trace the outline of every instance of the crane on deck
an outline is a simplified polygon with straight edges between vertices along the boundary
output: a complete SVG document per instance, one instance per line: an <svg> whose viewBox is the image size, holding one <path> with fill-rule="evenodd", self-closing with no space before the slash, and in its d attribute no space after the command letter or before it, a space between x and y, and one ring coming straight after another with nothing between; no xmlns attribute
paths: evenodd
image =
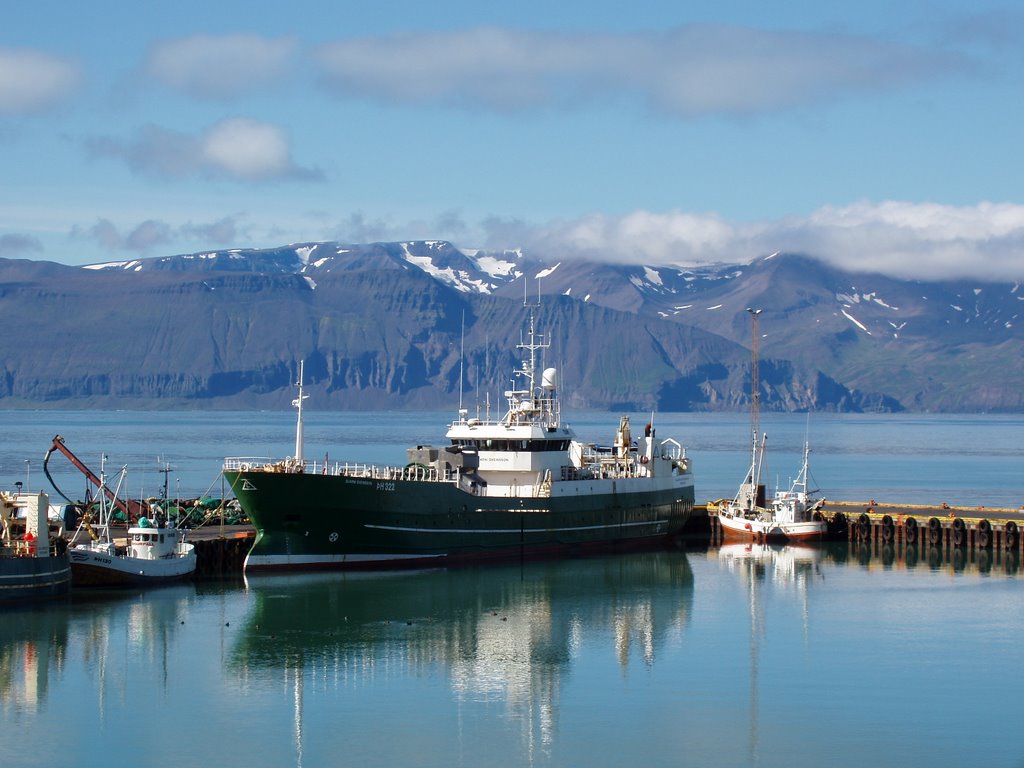
<svg viewBox="0 0 1024 768"><path fill-rule="evenodd" d="M73 466L77 468L87 479L93 485L110 500L113 505L124 514L127 521L133 520L133 516L127 503L121 499L97 476L64 444L63 436L57 435L53 439L51 447L47 451L44 457L43 468L47 478L60 495L70 503L74 503L58 487L48 471L48 461L55 450L65 456Z"/></svg>

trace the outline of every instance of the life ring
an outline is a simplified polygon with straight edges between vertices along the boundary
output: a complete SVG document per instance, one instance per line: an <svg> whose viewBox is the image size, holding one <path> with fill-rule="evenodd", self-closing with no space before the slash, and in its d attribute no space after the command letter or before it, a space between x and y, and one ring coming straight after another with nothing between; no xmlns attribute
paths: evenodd
<svg viewBox="0 0 1024 768"><path fill-rule="evenodd" d="M643 454L640 458L640 463L643 464L647 464L649 460L647 456Z"/></svg>

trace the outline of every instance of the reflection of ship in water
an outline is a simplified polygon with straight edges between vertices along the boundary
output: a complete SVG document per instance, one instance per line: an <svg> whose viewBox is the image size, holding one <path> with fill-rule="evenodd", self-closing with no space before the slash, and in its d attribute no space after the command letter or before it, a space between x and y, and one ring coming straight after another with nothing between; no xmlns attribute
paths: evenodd
<svg viewBox="0 0 1024 768"><path fill-rule="evenodd" d="M693 577L684 552L661 550L603 557L537 562L511 566L377 574L302 574L248 577L247 586L254 596L253 609L228 660L241 680L258 675L281 675L296 693L294 739L302 762L302 690L314 677L318 686L357 689L367 682L415 677L431 667L443 669L456 701L493 701L503 704L507 716L520 724L529 749L551 744L557 729L560 688L582 643L605 642L624 669L635 663L654 665L659 648L686 627L693 598ZM314 673L318 668L335 670L329 680Z"/></svg>
<svg viewBox="0 0 1024 768"><path fill-rule="evenodd" d="M168 653L183 617L187 599L196 593L193 585L182 585L152 590L140 594L118 593L76 598L74 605L36 606L5 610L0 625L0 708L7 722L9 714L35 714L45 707L52 680L60 680L70 666L83 667L96 684L96 712L102 723L108 693L115 692L119 696L131 684L126 670L128 661L134 657L147 668L146 681L155 679L165 688L172 673L168 659ZM127 631L116 631L123 626Z"/></svg>
<svg viewBox="0 0 1024 768"><path fill-rule="evenodd" d="M68 642L68 614L62 610L36 606L18 610L5 610L0 626L0 709L5 723L12 723L15 715L36 713L46 703L51 675L59 675L66 662Z"/></svg>
<svg viewBox="0 0 1024 768"><path fill-rule="evenodd" d="M767 585L779 591L795 590L800 597L805 636L809 619L808 587L812 579L821 576L820 562L825 550L811 546L781 546L776 544L748 542L721 546L718 550L718 557L729 571L738 575L747 588L750 623L750 643L749 648L751 675L749 700L750 714L749 761L752 766L759 761L759 683L758 679L760 642L766 633L763 591Z"/></svg>

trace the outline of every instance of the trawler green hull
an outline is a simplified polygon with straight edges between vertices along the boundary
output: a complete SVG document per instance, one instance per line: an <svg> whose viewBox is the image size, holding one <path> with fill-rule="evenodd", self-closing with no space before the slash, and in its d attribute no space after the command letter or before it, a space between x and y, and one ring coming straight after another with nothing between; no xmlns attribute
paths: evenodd
<svg viewBox="0 0 1024 768"><path fill-rule="evenodd" d="M679 533L691 514L694 498L692 475L678 472L662 478L592 479L558 483L551 497L489 497L467 492L454 482L380 479L347 475L225 469L224 475L258 532L246 562L246 570L416 566L482 558L536 555L650 541Z"/></svg>
<svg viewBox="0 0 1024 768"><path fill-rule="evenodd" d="M303 457L303 367L299 367L295 456L274 463L262 459L226 458L223 470L226 481L257 529L256 540L246 560L245 569L352 568L439 565L454 561L545 554L652 541L679 533L693 510L694 490L691 463L682 445L673 439L657 440L652 418L639 438L633 439L628 416L622 416L608 448L577 440L572 429L561 421L555 368L539 370L537 357L548 347L531 314L526 339L517 346L525 354L513 378L523 383L506 391L507 409L503 418L473 417L460 405L457 418L447 427L444 446L418 445L408 449L405 466L306 462Z"/></svg>

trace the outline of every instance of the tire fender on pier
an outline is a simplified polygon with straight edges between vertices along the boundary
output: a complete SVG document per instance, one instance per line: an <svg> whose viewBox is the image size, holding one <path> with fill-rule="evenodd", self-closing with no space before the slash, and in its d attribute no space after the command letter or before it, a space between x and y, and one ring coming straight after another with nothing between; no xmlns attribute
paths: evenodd
<svg viewBox="0 0 1024 768"><path fill-rule="evenodd" d="M916 519L912 517L908 517L904 522L904 538L906 543L912 545L917 543L918 531L918 525Z"/></svg>
<svg viewBox="0 0 1024 768"><path fill-rule="evenodd" d="M979 548L986 549L990 548L993 544L992 525L987 519L983 519L977 524L976 539L976 543Z"/></svg>
<svg viewBox="0 0 1024 768"><path fill-rule="evenodd" d="M857 528L858 537L862 540L870 540L871 534L871 520L868 514L865 512L858 517Z"/></svg>
<svg viewBox="0 0 1024 768"><path fill-rule="evenodd" d="M938 518L933 517L929 519L928 526L928 541L930 545L937 546L941 544L943 532L942 523Z"/></svg>
<svg viewBox="0 0 1024 768"><path fill-rule="evenodd" d="M1007 550L1015 550L1019 544L1019 529L1015 521L1008 521L1004 528L1004 545Z"/></svg>
<svg viewBox="0 0 1024 768"><path fill-rule="evenodd" d="M882 538L884 542L892 542L895 536L895 528L893 520L890 515L887 514L883 516L881 523L882 532Z"/></svg>
<svg viewBox="0 0 1024 768"><path fill-rule="evenodd" d="M962 547L967 545L967 532L966 525L961 517L956 517L953 522L953 544L957 547Z"/></svg>

